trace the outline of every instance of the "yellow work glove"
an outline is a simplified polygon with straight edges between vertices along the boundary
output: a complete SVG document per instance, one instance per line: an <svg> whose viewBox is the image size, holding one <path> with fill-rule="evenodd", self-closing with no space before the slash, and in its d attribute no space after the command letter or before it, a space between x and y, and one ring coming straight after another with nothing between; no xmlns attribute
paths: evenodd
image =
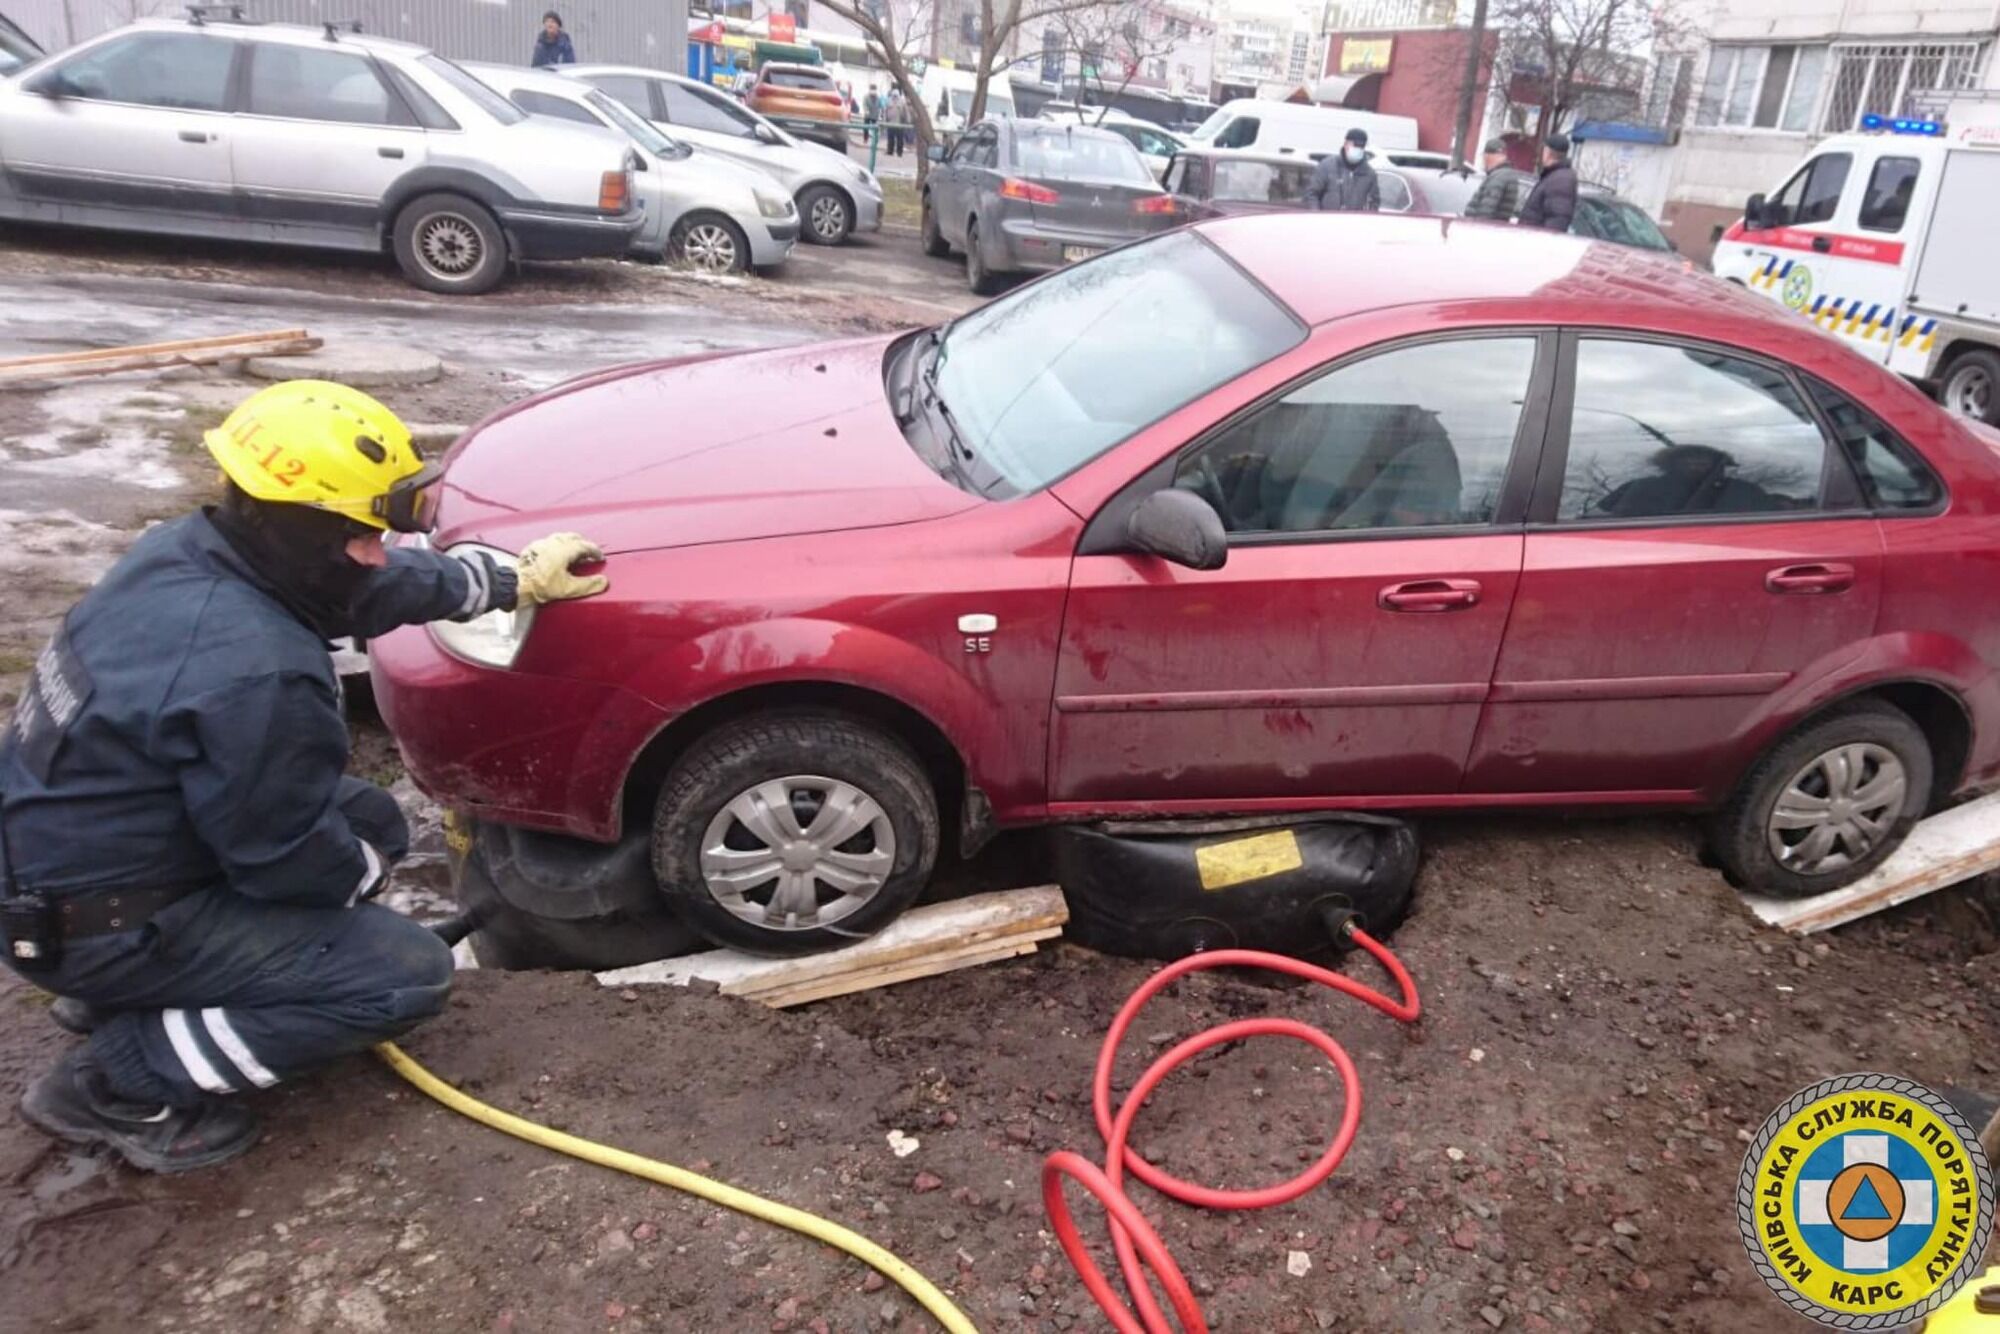
<svg viewBox="0 0 2000 1334"><path fill-rule="evenodd" d="M583 598L598 594L609 588L606 575L579 576L571 572L571 566L581 562L600 562L605 559L603 551L594 543L576 533L557 533L531 543L520 552L517 565L516 608L523 608L547 602Z"/></svg>

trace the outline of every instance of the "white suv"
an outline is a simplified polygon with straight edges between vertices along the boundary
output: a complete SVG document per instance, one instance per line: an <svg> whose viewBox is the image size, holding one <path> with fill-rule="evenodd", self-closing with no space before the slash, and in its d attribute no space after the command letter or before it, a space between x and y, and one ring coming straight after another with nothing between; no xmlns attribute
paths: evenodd
<svg viewBox="0 0 2000 1334"><path fill-rule="evenodd" d="M204 19L149 20L115 31L0 81L0 219L394 253L409 281L431 291L468 294L488 291L502 280L509 261L623 255L643 220L631 187L631 150L604 134L531 117L453 64L418 46L339 30Z"/></svg>

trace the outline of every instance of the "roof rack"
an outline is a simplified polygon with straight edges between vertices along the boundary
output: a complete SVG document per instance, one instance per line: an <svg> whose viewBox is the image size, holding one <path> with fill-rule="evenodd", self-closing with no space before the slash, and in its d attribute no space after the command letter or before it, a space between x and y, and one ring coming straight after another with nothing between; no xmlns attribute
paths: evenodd
<svg viewBox="0 0 2000 1334"><path fill-rule="evenodd" d="M338 33L343 31L359 35L363 30L362 20L358 19L347 19L343 20L323 20L322 24L326 41L335 42L339 40Z"/></svg>
<svg viewBox="0 0 2000 1334"><path fill-rule="evenodd" d="M189 3L185 6L189 23L193 26L202 26L212 19L238 23L248 22L245 5L241 3Z"/></svg>

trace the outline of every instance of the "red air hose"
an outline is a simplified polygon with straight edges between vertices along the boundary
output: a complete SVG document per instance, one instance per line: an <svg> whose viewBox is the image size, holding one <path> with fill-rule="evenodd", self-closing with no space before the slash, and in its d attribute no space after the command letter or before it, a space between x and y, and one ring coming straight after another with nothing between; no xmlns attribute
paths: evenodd
<svg viewBox="0 0 2000 1334"><path fill-rule="evenodd" d="M1044 1204L1057 1239L1093 1297L1122 1334L1172 1334L1172 1328L1147 1283L1147 1271L1158 1279L1186 1334L1207 1334L1208 1327L1192 1290L1160 1238L1123 1191L1126 1173L1174 1199L1212 1209L1259 1209L1289 1202L1318 1186L1337 1168L1352 1142L1361 1115L1361 1085L1353 1061L1331 1036L1297 1021L1278 1018L1240 1020L1210 1028L1175 1045L1146 1068L1124 1103L1113 1110L1111 1084L1117 1048L1144 1004L1175 979L1195 971L1224 967L1256 967L1289 974L1344 992L1403 1022L1413 1022L1421 1011L1414 983L1401 963L1387 948L1350 923L1342 929L1387 970L1402 994L1399 1002L1337 973L1287 956L1236 948L1190 956L1166 966L1132 994L1105 1035L1092 1085L1095 1117L1107 1147L1103 1168L1070 1151L1058 1151L1046 1159L1041 1178ZM1312 1167L1282 1184L1254 1190L1221 1190L1183 1181L1150 1164L1129 1148L1128 1139L1137 1111L1169 1073L1196 1054L1222 1044L1256 1036L1284 1036L1301 1040L1327 1055L1342 1080L1345 1098L1340 1123L1328 1150ZM1065 1176L1073 1178L1104 1206L1135 1316L1088 1253L1062 1191Z"/></svg>

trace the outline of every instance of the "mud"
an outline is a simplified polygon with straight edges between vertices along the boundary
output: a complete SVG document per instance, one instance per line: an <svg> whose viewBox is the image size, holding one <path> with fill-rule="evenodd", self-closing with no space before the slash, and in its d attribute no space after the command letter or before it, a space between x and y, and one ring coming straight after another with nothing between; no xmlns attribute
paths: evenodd
<svg viewBox="0 0 2000 1334"><path fill-rule="evenodd" d="M1138 1021L1120 1074L1193 1027L1251 1014L1294 1014L1336 1033L1362 1069L1364 1112L1357 1145L1331 1182L1296 1204L1256 1214L1208 1214L1137 1192L1223 1330L1776 1330L1792 1318L1759 1285L1737 1239L1732 1197L1745 1139L1765 1114L1799 1086L1847 1069L1888 1069L1940 1086L1995 1082L1994 938L1951 894L1802 945L1756 927L1721 880L1697 864L1690 828L1671 821L1571 823L1517 819L1435 824L1415 914L1394 941L1422 988L1426 1016L1412 1028L1330 995L1207 975L1177 986ZM12 1327L41 1330L871 1330L931 1328L910 1301L830 1250L652 1186L564 1160L452 1116L362 1057L260 1099L269 1140L248 1159L199 1177L160 1181L50 1148L20 1124L0 1125L0 1261ZM475 1096L551 1125L687 1165L859 1227L941 1282L985 1331L1105 1328L1050 1241L1036 1192L1040 1158L1059 1146L1098 1154L1087 1085L1101 1031L1148 967L1061 947L1037 957L781 1013L698 992L598 989L585 976L465 973L448 1014L406 1044L415 1056ZM1185 1177L1241 1187L1290 1175L1318 1152L1342 1105L1333 1076L1299 1045L1261 1041L1219 1051L1165 1085L1139 1122L1143 1150ZM12 980L0 996L0 1089L16 1090L68 1041L44 1020L40 999ZM906 1158L891 1151L890 1131L918 1140Z"/></svg>

